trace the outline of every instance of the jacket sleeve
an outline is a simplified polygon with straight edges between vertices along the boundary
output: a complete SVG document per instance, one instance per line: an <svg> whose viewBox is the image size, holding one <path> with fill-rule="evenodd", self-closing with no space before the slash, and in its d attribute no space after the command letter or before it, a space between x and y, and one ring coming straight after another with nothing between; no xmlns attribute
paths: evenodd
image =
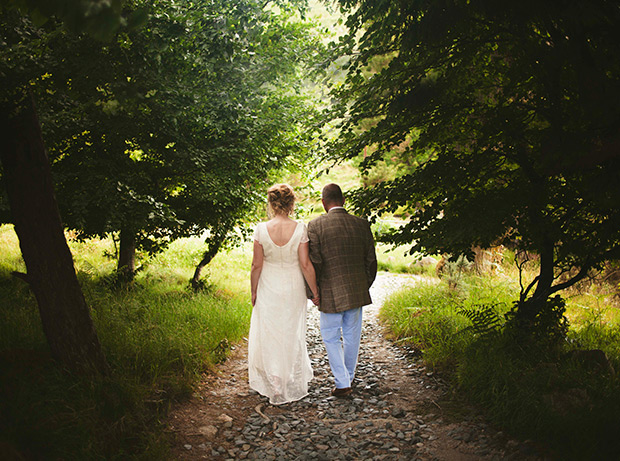
<svg viewBox="0 0 620 461"><path fill-rule="evenodd" d="M376 256L374 239L370 228L370 224L366 221L366 246L365 265L368 282L368 286L370 287L374 281L376 277L377 271L377 261Z"/></svg>
<svg viewBox="0 0 620 461"><path fill-rule="evenodd" d="M320 286L320 278L322 265L321 246L321 242L317 231L317 227L315 223L311 221L307 226L308 230L309 246L310 251L309 252L310 261L311 261L315 269L316 276L317 282Z"/></svg>

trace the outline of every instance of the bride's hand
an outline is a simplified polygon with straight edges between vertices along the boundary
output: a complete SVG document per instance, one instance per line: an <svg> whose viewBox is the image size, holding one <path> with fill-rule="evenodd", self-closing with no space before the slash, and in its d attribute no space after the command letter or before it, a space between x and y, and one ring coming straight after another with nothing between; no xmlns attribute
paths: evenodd
<svg viewBox="0 0 620 461"><path fill-rule="evenodd" d="M313 299L312 297L311 299L314 305L319 306L320 298L319 293L318 295L318 291L316 295L313 295Z"/></svg>

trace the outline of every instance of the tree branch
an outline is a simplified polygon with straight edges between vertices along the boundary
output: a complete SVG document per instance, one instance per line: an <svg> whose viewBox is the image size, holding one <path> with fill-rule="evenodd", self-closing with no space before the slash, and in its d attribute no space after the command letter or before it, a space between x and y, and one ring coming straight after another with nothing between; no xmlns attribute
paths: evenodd
<svg viewBox="0 0 620 461"><path fill-rule="evenodd" d="M530 260L527 254L527 250L522 252L526 254L526 259L521 263L519 263L518 258L519 253L515 252L515 263L519 271L520 298L521 301L524 301L531 289L535 286L539 279L539 275L535 277L525 290L523 286L523 277L522 279L523 266Z"/></svg>
<svg viewBox="0 0 620 461"><path fill-rule="evenodd" d="M525 291L525 292L522 293L521 298L522 301L525 300L525 299L532 288L538 283L540 276L541 275L537 275L528 286Z"/></svg>
<svg viewBox="0 0 620 461"><path fill-rule="evenodd" d="M568 288L572 286L584 278L588 273L590 269L590 265L586 263L575 276L567 281L551 287L549 294L550 295L558 291Z"/></svg>

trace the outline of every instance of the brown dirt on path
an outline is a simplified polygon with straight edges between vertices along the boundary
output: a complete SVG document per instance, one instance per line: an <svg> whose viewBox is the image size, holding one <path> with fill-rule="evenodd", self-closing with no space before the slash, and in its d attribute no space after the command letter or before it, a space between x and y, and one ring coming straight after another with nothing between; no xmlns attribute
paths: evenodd
<svg viewBox="0 0 620 461"><path fill-rule="evenodd" d="M247 369L247 340L237 344L226 362L201 382L190 399L173 406L168 419L168 431L173 435L172 460L234 459L284 459L463 460L544 460L531 443L515 441L486 423L475 409L453 399L446 384L435 374L426 370L421 361L386 339L377 320L378 305L396 287L417 282L414 278L379 274L372 291L374 304L365 309L358 375L360 383L350 398L336 399L328 395L333 383L319 335L317 310L310 307L308 319L308 343L315 376L311 383L310 395L301 401L279 406L270 405L266 399L249 389Z"/></svg>

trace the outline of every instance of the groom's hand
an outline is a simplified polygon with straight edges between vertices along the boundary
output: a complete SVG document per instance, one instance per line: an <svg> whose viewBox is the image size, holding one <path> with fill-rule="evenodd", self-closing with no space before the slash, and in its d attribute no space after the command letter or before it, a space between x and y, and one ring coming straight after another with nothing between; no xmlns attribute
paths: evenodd
<svg viewBox="0 0 620 461"><path fill-rule="evenodd" d="M311 299L313 303L315 306L319 306L320 299L319 295L317 295L312 298Z"/></svg>

